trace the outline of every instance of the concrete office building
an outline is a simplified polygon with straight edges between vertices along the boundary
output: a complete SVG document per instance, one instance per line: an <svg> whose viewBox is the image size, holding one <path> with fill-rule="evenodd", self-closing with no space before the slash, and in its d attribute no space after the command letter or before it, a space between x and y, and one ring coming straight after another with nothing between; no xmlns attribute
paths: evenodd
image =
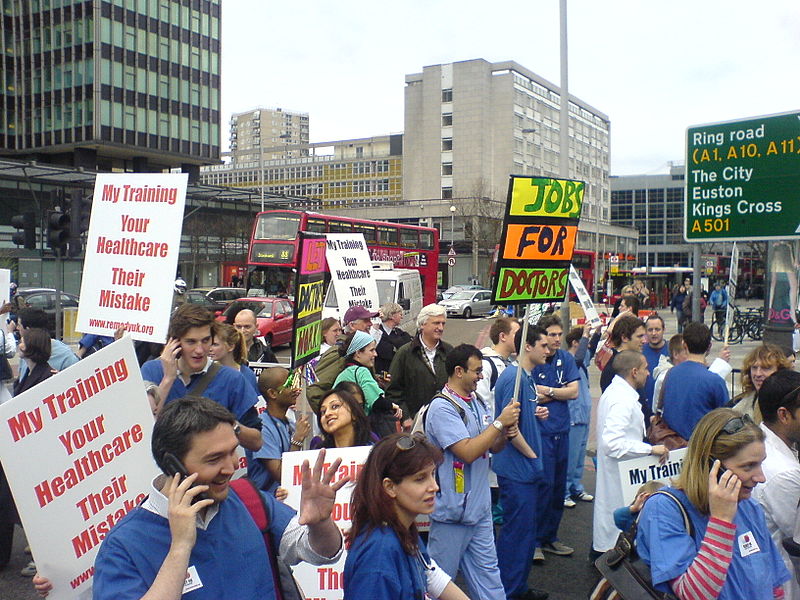
<svg viewBox="0 0 800 600"><path fill-rule="evenodd" d="M403 199L410 204L423 199L449 199L455 213L454 234L442 229L442 239L453 238L461 253L472 253L472 265L468 272L483 280L484 267L494 246L492 231L484 231L484 225L500 218L505 205L510 174L558 176L560 147L559 133L560 88L513 61L493 63L481 59L423 67L422 73L406 74L403 179ZM603 257L606 252L630 253L635 247L635 231L610 227L609 145L610 123L608 116L577 97L569 96L569 177L587 182L578 241L578 248L597 252L600 258L598 273L606 269Z"/></svg>
<svg viewBox="0 0 800 600"><path fill-rule="evenodd" d="M0 156L102 171L158 171L181 166L195 177L199 166L219 160L220 0L29 0L9 0L4 2L0 47L3 62L0 95Z"/></svg>
<svg viewBox="0 0 800 600"><path fill-rule="evenodd" d="M262 190L265 196L283 196L296 199L296 207L331 212L344 207L358 208L382 206L400 201L402 197L402 173L403 135L398 134L356 139L289 145L286 152L293 155L268 160L266 151L262 162L257 152L250 154L250 160L235 160L219 165L206 166L201 169L201 179L205 184ZM385 214L368 218L388 218Z"/></svg>
<svg viewBox="0 0 800 600"><path fill-rule="evenodd" d="M276 160L306 156L309 152L302 146L309 143L309 114L286 111L281 108L259 108L232 115L230 122L230 155L233 163L250 163L261 160Z"/></svg>

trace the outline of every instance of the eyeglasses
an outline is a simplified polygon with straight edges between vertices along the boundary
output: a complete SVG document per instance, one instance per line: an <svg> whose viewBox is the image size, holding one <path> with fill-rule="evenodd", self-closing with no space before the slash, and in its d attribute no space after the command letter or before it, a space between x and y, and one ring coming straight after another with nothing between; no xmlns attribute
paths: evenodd
<svg viewBox="0 0 800 600"><path fill-rule="evenodd" d="M735 417L730 419L722 428L719 435L723 434L733 435L741 431L749 425L756 425L749 415L746 414L741 417Z"/></svg>
<svg viewBox="0 0 800 600"><path fill-rule="evenodd" d="M483 373L483 369L484 368L481 367L474 369L465 369L465 372L471 373L475 373L477 375L482 375Z"/></svg>

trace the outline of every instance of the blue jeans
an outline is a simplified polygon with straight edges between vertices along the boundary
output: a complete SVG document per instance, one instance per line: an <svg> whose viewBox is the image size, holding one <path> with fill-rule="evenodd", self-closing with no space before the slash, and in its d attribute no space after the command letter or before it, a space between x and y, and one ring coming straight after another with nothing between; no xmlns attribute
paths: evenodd
<svg viewBox="0 0 800 600"><path fill-rule="evenodd" d="M586 448L589 432L589 424L575 424L571 426L569 437L569 455L568 459L565 492L565 498L579 495L584 492L582 481L586 452Z"/></svg>

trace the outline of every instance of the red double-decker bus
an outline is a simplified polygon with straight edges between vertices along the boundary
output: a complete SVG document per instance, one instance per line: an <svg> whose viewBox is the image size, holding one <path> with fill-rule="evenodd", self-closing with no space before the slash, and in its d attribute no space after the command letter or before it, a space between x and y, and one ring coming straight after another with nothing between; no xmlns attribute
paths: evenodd
<svg viewBox="0 0 800 600"><path fill-rule="evenodd" d="M297 240L299 231L322 233L363 233L372 261L389 261L396 268L414 269L420 273L425 304L436 302L436 293L439 247L438 229L404 224L326 215L313 212L290 210L269 210L257 214L250 242L247 285L249 295L269 295L282 294L293 295L294 276L293 269L297 269Z"/></svg>

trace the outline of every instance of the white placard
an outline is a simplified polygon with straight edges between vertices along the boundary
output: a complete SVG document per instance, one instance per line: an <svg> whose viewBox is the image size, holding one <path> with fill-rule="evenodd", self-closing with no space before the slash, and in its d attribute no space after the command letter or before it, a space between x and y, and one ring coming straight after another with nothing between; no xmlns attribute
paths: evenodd
<svg viewBox="0 0 800 600"><path fill-rule="evenodd" d="M184 173L174 174L125 174L97 174L93 198L91 220L88 235L76 329L80 332L112 336L118 327L125 326L134 339L157 342L165 342L172 303L176 270L179 253L188 175Z"/></svg>
<svg viewBox="0 0 800 600"><path fill-rule="evenodd" d="M619 474L622 487L624 505L630 505L635 498L636 492L642 485L650 481L660 481L669 486L671 478L676 480L681 471L687 448L669 451L669 459L664 465L660 465L658 456L647 456L618 462Z"/></svg>
<svg viewBox="0 0 800 600"><path fill-rule="evenodd" d="M574 267L570 264L569 281L573 288L586 317L591 323L592 328L596 328L603 324L600 317L588 292Z"/></svg>
<svg viewBox="0 0 800 600"><path fill-rule="evenodd" d="M365 446L326 450L326 466L339 458L343 460L334 481L349 475L352 481L341 488L337 493L332 516L333 520L344 533L351 527L350 510L350 502L355 482L372 448ZM346 555L346 550L335 564L318 566L304 563L291 567L307 598L331 600L343 600L343 574ZM312 469L317 457L319 450L289 452L282 454L281 486L287 489L289 494L285 502L299 512L301 491L301 467L303 460L308 460Z"/></svg>
<svg viewBox="0 0 800 600"><path fill-rule="evenodd" d="M142 500L158 470L151 456L150 444L153 418L130 337L126 336L0 406L0 455L39 573L53 581L53 590L48 597L54 600L90 598L94 559L100 544L110 528Z"/></svg>
<svg viewBox="0 0 800 600"><path fill-rule="evenodd" d="M736 242L733 242L729 272L729 279L727 288L728 300L726 308L726 319L724 339L725 344L728 343L730 327L733 322L734 314L733 300L735 299L737 293L738 279L738 265L739 251Z"/></svg>
<svg viewBox="0 0 800 600"><path fill-rule="evenodd" d="M363 234L326 234L326 259L336 294L340 317L342 318L349 307L356 305L362 305L372 312L378 311L380 302L374 277L372 263Z"/></svg>
<svg viewBox="0 0 800 600"><path fill-rule="evenodd" d="M11 272L9 269L0 269L0 306L2 306L10 301L10 294ZM0 328L7 332L7 314L0 316Z"/></svg>

